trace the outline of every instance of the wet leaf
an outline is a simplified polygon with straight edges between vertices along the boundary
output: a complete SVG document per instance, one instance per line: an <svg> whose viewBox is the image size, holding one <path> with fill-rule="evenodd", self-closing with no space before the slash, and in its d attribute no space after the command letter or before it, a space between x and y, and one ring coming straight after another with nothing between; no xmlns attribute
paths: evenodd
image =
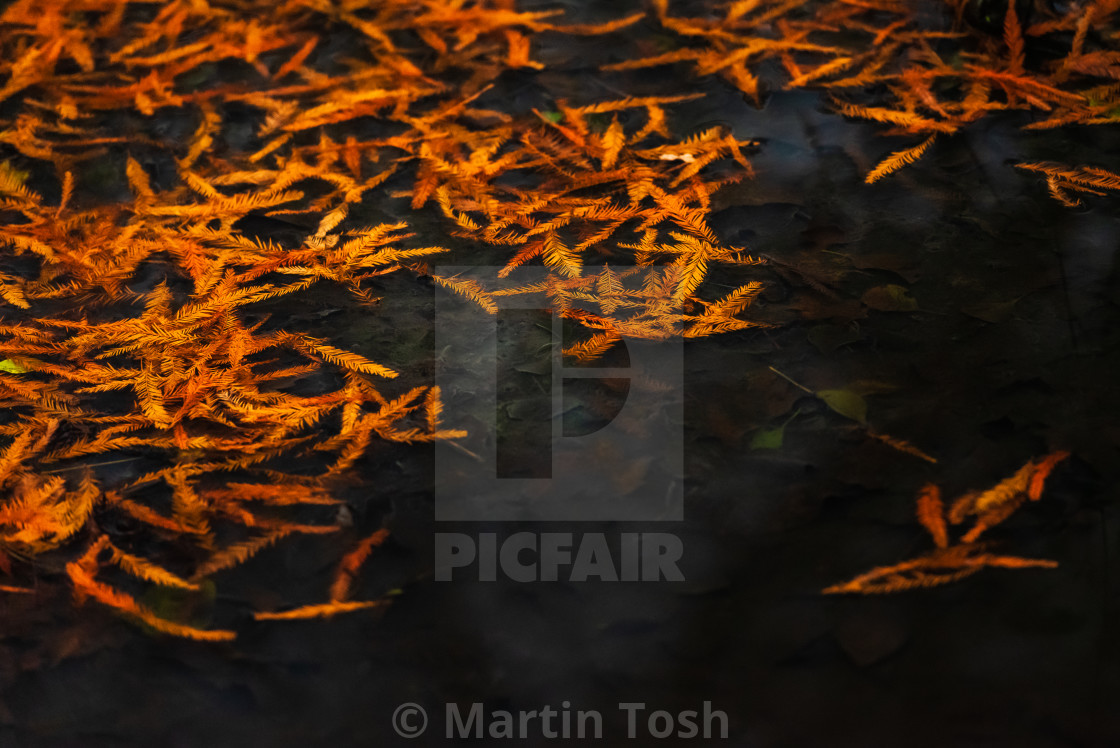
<svg viewBox="0 0 1120 748"><path fill-rule="evenodd" d="M187 623L193 626L204 627L211 623L212 610L217 594L217 589L213 580L202 580L197 591L165 586L154 586L145 591L141 599L143 604L155 612L157 616L171 621ZM157 633L155 629L151 629L149 633Z"/></svg>
<svg viewBox="0 0 1120 748"><path fill-rule="evenodd" d="M766 449L779 449L783 446L784 436L784 432L789 423L800 413L800 410L796 411L779 426L773 428L759 429L752 438L748 446L751 450Z"/></svg>
<svg viewBox="0 0 1120 748"><path fill-rule="evenodd" d="M881 311L890 311L905 312L918 310L918 303L905 287L893 284L889 284L870 289L862 295L862 302L869 307Z"/></svg>
<svg viewBox="0 0 1120 748"><path fill-rule="evenodd" d="M762 449L780 449L783 444L785 425L774 428L758 430L752 438L749 444L749 448L753 450Z"/></svg>
<svg viewBox="0 0 1120 748"><path fill-rule="evenodd" d="M866 423L866 416L867 408L866 401L858 394L850 390L840 389L820 390L815 393L827 406L835 412L862 424Z"/></svg>
<svg viewBox="0 0 1120 748"><path fill-rule="evenodd" d="M1 361L0 362L0 372L4 372L18 374L27 373L29 370L20 366L10 359L6 359Z"/></svg>

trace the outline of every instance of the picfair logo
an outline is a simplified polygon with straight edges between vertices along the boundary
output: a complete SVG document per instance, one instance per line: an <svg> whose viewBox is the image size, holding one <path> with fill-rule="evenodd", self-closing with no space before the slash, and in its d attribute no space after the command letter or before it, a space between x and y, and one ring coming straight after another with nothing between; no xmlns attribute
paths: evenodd
<svg viewBox="0 0 1120 748"><path fill-rule="evenodd" d="M451 294L437 293L435 309L436 382L444 396L444 423L469 431L469 438L437 448L435 468L435 517L437 521L674 521L683 520L683 341L620 341L610 366L578 365L564 359L565 317L549 311L552 305L544 292L493 296L499 307L495 314L488 314ZM500 267L443 267L437 268L437 274L497 287ZM547 268L519 268L500 281L515 288L547 287Z"/></svg>

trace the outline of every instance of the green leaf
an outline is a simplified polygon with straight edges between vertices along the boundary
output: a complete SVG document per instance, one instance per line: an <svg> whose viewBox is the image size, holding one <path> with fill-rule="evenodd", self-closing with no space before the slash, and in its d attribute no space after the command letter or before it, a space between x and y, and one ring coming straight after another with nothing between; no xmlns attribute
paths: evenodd
<svg viewBox="0 0 1120 748"><path fill-rule="evenodd" d="M905 287L893 284L889 284L872 288L863 294L862 301L868 307L881 311L889 311L906 312L918 310L918 305L916 300Z"/></svg>
<svg viewBox="0 0 1120 748"><path fill-rule="evenodd" d="M760 429L756 431L749 444L749 449L753 450L760 449L779 449L783 446L784 432L789 423L801 412L797 410L779 426L774 428Z"/></svg>
<svg viewBox="0 0 1120 748"><path fill-rule="evenodd" d="M5 174L8 178L21 186L25 184L27 180L30 176L30 172L17 169L8 161L4 161L0 163L0 173Z"/></svg>
<svg viewBox="0 0 1120 748"><path fill-rule="evenodd" d="M27 373L29 370L20 366L10 359L6 359L1 361L0 362L0 372L4 372L18 374Z"/></svg>
<svg viewBox="0 0 1120 748"><path fill-rule="evenodd" d="M563 118L563 114L558 111L548 111L543 113L543 117L550 122L555 124L560 122Z"/></svg>
<svg viewBox="0 0 1120 748"><path fill-rule="evenodd" d="M760 429L756 431L749 444L749 448L753 450L764 449L780 449L783 444L785 425L778 426L780 427L765 429Z"/></svg>
<svg viewBox="0 0 1120 748"><path fill-rule="evenodd" d="M146 590L139 601L163 619L196 627L207 627L212 621L214 604L216 600L216 584L211 580L207 579L199 582L199 590L186 590L178 588L154 585ZM159 632L144 623L143 628L152 636L161 636Z"/></svg>
<svg viewBox="0 0 1120 748"><path fill-rule="evenodd" d="M862 424L866 423L867 404L865 400L858 394L850 390L822 390L815 393L830 409L839 414Z"/></svg>

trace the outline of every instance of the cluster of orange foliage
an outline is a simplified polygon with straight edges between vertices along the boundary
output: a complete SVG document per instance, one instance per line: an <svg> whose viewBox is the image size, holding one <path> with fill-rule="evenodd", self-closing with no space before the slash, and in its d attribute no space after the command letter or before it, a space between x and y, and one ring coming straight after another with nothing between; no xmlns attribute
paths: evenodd
<svg viewBox="0 0 1120 748"><path fill-rule="evenodd" d="M964 0L924 3L897 0L829 0L805 3L794 0L734 0L715 13L704 3L704 14L696 17L673 14L668 0L652 0L662 28L687 40L688 46L652 56L619 62L608 69L626 70L689 62L697 75L719 75L758 103L765 88L758 71L773 62L786 76L774 84L787 88L809 87L829 91L836 109L845 115L890 125L887 134L921 137L916 145L891 153L865 176L869 184L923 156L937 140L997 111L1024 110L1038 115L1025 128L1040 129L1072 125L1114 124L1120 120L1120 51L1114 28L1120 1L1102 0L1058 4ZM982 17L981 8L998 11L999 17ZM1069 203L1062 192L1050 185L1055 197Z"/></svg>
<svg viewBox="0 0 1120 748"><path fill-rule="evenodd" d="M440 392L420 382L386 391L395 369L263 316L260 303L333 283L360 304L377 303L372 284L390 272L430 276L429 260L449 250L412 244L407 221L365 225L356 217L371 206L405 196L414 211L438 209L452 234L505 253L506 272L537 261L549 269L546 283L494 290L458 277L431 277L493 312L496 294L546 293L556 311L593 331L566 353L591 360L622 337L702 336L756 325L742 316L762 286L738 273L762 262L720 239L708 224L713 192L750 174L747 155L757 144L718 127L680 137L668 129L671 108L695 96L628 96L584 105L557 100L555 110L517 116L478 104L503 70L542 68L532 55L535 34L611 34L641 21L643 13L592 26L556 23L559 11L520 12L511 0L282 0L175 0L160 4L122 0L17 0L0 13L0 242L7 248L0 278L5 313L0 325L0 397L8 413L0 462L0 570L11 573L11 560L64 548L74 589L167 633L209 640L234 636L161 618L104 576L118 571L152 583L189 589L290 534L333 532L337 525L311 522L316 507L337 505L337 486L377 442L428 442L462 435L440 427ZM837 91L889 92L881 102L837 101L841 112L884 122L927 140L878 166L868 181L920 156L935 138L996 109L1032 107L1049 113L1036 127L1110 120L1117 86L1086 83L1117 68L1088 31L1111 17L1114 3L1095 1L1024 28L1009 11L1003 36L946 60L935 44L975 42L977 35L929 28L927 19L895 0L730 2L719 19L675 17L660 0L652 4L657 21L690 45L660 56L614 63L615 71L691 60L700 75L719 74L757 100L761 92L753 67L775 58L789 71L789 86L821 85ZM379 604L345 600L362 562L385 537L380 529L343 558L328 601L258 618L318 616ZM125 453L160 459L165 465L119 485L101 485L89 460ZM1030 69L1024 39L1073 31L1072 52L1043 71ZM310 227L297 245L279 246L238 227L259 216L296 220ZM115 159L132 199L104 199L90 175L106 158ZM142 553L165 539L190 540L192 560L175 572ZM1052 177L1059 191L1105 186L1082 170ZM332 371L340 387L297 395L299 378ZM704 282L717 265L733 290L715 298ZM127 538L97 529L125 523ZM175 133L172 121L187 123L187 137Z"/></svg>
<svg viewBox="0 0 1120 748"><path fill-rule="evenodd" d="M711 263L758 264L739 249L722 246L706 221L710 193L748 170L742 142L717 129L674 142L663 109L683 97L630 99L561 111L562 122L542 115L521 119L471 106L498 72L531 66L529 36L535 32L606 33L636 22L637 16L598 26L557 26L545 20L556 13L518 13L509 2L280 3L174 1L161 6L106 0L13 3L0 17L4 103L11 113L0 122L0 144L18 159L0 164L0 238L22 265L0 272L0 295L18 314L0 325L0 394L8 411L0 474L7 497L0 509L0 565L62 547L79 554L65 567L79 598L91 597L163 632L202 639L229 639L233 631L200 629L163 618L102 577L113 569L154 584L190 589L291 533L333 533L337 524L301 520L314 506L339 504L335 489L376 441L423 442L463 435L439 426L439 390L422 384L384 395L381 380L398 376L392 368L297 330L271 329L253 306L328 282L348 290L358 304L376 303L369 283L390 272L431 273L424 260L446 249L408 245L407 224L351 225L350 212L380 194L398 171L414 185L405 192L415 210L434 200L462 235L517 248L510 269L537 256L556 271L549 291L564 313L564 298L598 301L602 314L570 313L600 334L570 352L591 358L620 336L701 335L751 324L736 318L760 288L750 282L696 314L683 314ZM362 561L385 536L380 530L343 558L329 601L257 618L322 616L379 603L345 601ZM652 268L640 290L625 287L631 271L583 273L583 257L623 229L634 238L628 260ZM318 225L296 246L282 246L242 233L239 221L259 215L309 218ZM88 460L125 453L161 459L166 465L118 485L101 486ZM119 152L132 201L107 202L82 180L95 160ZM162 539L192 546L191 562L175 572L142 554ZM194 133L184 141L151 126L126 135L111 125L125 114L131 122L188 121ZM259 112L250 147L235 148L231 105ZM320 370L341 373L341 387L308 395L291 391L299 379ZM635 108L647 113L644 127L626 132L617 119L595 132L588 118ZM324 27L351 33L352 58L318 52ZM436 282L487 304L488 292L459 279L435 277ZM738 161L741 174L710 177L710 163ZM130 528L127 540L99 530L108 516ZM31 173L56 187L51 197L28 187ZM516 189L496 180L512 172L536 182ZM153 287L137 277L154 266L165 276Z"/></svg>
<svg viewBox="0 0 1120 748"><path fill-rule="evenodd" d="M762 289L757 281L746 282L718 300L704 301L696 295L711 266L746 267L764 264L739 247L724 246L708 224L711 193L751 172L742 149L753 145L715 127L669 144L651 145L646 141L653 135L669 138L663 106L694 96L633 98L579 107L558 101L557 122L537 113L543 123L511 123L494 129L469 144L444 141L444 153L421 165L412 205L418 208L433 193L445 215L457 223L456 235L514 250L501 273L504 278L515 268L537 259L552 271L547 282L489 292L479 287L463 288L455 278L435 279L493 310L493 295L545 293L555 311L600 332L565 351L583 360L594 359L622 336L658 340L675 336L696 337L760 325L737 317ZM706 179L705 166L728 158L742 169L729 177ZM616 113L629 109L642 110L645 123L625 128ZM610 114L610 122L597 132L591 118ZM588 254L602 269L593 273L584 265ZM605 260L608 256L618 264L632 266L616 273ZM518 176L517 188L497 180ZM626 283L637 275L641 283Z"/></svg>
<svg viewBox="0 0 1120 748"><path fill-rule="evenodd" d="M1104 191L1120 191L1120 175L1099 168L1086 166L1074 167L1052 162L1016 163L1017 168L1045 175L1050 194L1057 200L1068 207L1075 207L1082 204L1081 200L1069 194L1075 192L1092 194L1100 196L1108 193Z"/></svg>
<svg viewBox="0 0 1120 748"><path fill-rule="evenodd" d="M1057 465L1069 456L1069 452L1057 451L1037 461L1029 461L1014 474L987 491L967 492L952 503L946 515L939 487L928 483L919 492L917 500L917 518L935 542L935 549L926 555L890 566L876 568L849 581L825 588L824 593L887 593L948 583L976 573L985 567L1019 568L1036 567L1054 568L1058 565L1054 561L999 555L988 552L986 545L978 541L982 533L1005 520L1028 500L1036 501L1041 497L1046 479ZM972 527L951 545L946 520L953 525L961 524L970 517L975 517Z"/></svg>

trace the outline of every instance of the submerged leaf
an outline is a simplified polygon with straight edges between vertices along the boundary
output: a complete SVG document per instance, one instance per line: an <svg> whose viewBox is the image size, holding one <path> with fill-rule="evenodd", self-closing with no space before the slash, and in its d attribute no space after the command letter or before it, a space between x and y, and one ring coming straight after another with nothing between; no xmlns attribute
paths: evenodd
<svg viewBox="0 0 1120 748"><path fill-rule="evenodd" d="M5 359L0 362L0 372L4 372L18 374L27 373L29 370L20 366L10 359Z"/></svg>
<svg viewBox="0 0 1120 748"><path fill-rule="evenodd" d="M753 450L764 449L780 449L783 444L785 425L778 426L780 427L765 429L760 429L756 431L749 444L749 448Z"/></svg>
<svg viewBox="0 0 1120 748"><path fill-rule="evenodd" d="M844 389L833 389L814 392L827 406L835 412L862 424L866 424L867 404L863 397L853 391Z"/></svg>
<svg viewBox="0 0 1120 748"><path fill-rule="evenodd" d="M797 410L778 427L762 429L756 431L749 444L749 448L753 450L764 449L779 449L783 446L784 436L784 432L789 423L800 414L800 410Z"/></svg>
<svg viewBox="0 0 1120 748"><path fill-rule="evenodd" d="M862 302L869 307L880 311L897 312L906 312L919 310L917 302L906 287L892 284L872 288L862 295Z"/></svg>

